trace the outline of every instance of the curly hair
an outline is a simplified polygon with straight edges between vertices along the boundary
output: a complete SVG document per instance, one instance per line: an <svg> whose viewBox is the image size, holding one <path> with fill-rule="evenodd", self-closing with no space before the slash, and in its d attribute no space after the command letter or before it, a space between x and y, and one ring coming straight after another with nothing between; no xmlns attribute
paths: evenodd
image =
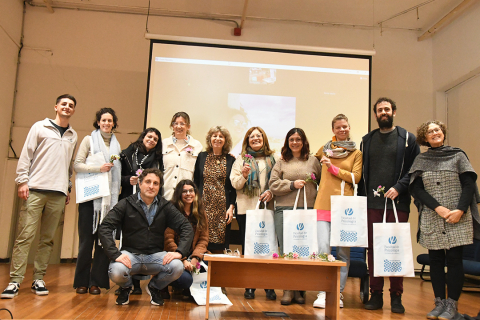
<svg viewBox="0 0 480 320"><path fill-rule="evenodd" d="M220 132L224 137L225 138L225 142L222 148L222 154L228 154L232 148L232 139L230 134L228 130L223 126L215 126L211 128L210 128L207 134L206 139L206 152L211 153L213 152L213 147L211 141L211 137L212 137L214 133Z"/></svg>
<svg viewBox="0 0 480 320"><path fill-rule="evenodd" d="M198 189L194 182L190 180L186 179L180 181L177 185L175 189L173 197L171 201L176 208L183 214L185 215L185 206L182 200L183 187L186 185L192 186L194 190L195 194L194 200L192 204L191 211L191 215L186 218L193 224L197 226L201 230L208 230L208 224L202 200L199 194Z"/></svg>
<svg viewBox="0 0 480 320"><path fill-rule="evenodd" d="M251 134L254 130L258 130L262 135L263 139L263 143L264 151L265 156L269 156L274 153L274 151L270 149L270 148L267 135L261 127L250 127L252 128L248 129L245 135L242 145L242 149L241 154L242 156L246 154L247 152L246 150L249 145L249 138Z"/></svg>
<svg viewBox="0 0 480 320"><path fill-rule="evenodd" d="M396 111L397 107L396 108L396 104L392 99L385 97L380 97L376 102L374 105L373 109L375 114L377 113L376 106L377 108L377 105L383 102L387 102L390 103L391 107L392 107L392 111Z"/></svg>
<svg viewBox="0 0 480 320"><path fill-rule="evenodd" d="M431 120L421 124L417 129L417 136L416 140L419 145L431 147L431 146L427 141L426 136L427 138L428 128L430 124L435 124L439 126L442 131L444 135L444 139L446 138L447 134L447 130L446 125L442 122L438 120Z"/></svg>
<svg viewBox="0 0 480 320"><path fill-rule="evenodd" d="M283 159L287 162L293 158L293 154L292 151L289 146L289 139L293 134L297 133L300 135L303 145L300 158L304 160L308 160L310 151L309 147L309 143L305 133L301 128L292 128L287 134L285 140L284 145L281 150L281 154Z"/></svg>
<svg viewBox="0 0 480 320"><path fill-rule="evenodd" d="M118 124L118 118L114 110L110 108L101 108L100 110L96 112L95 120L93 123L94 128L96 129L100 129L98 122L100 122L102 115L108 113L112 116L113 120L113 125L112 130L117 128Z"/></svg>

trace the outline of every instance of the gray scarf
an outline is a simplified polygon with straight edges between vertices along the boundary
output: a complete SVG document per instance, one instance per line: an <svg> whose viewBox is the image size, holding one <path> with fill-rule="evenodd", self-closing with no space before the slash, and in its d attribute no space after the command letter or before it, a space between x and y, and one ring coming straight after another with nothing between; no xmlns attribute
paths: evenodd
<svg viewBox="0 0 480 320"><path fill-rule="evenodd" d="M449 171L457 173L459 175L466 172L473 172L476 176L476 174L465 153L462 149L448 146L445 146L437 148L430 148L424 153L419 154L415 159L410 170L410 184L425 171ZM470 208L473 219L474 232L474 236L476 239L480 239L480 216L477 203L480 203L480 196L477 184L475 184L475 192L470 205ZM414 201L420 213L422 211L423 205L418 201ZM465 158L456 156L460 153L465 154Z"/></svg>
<svg viewBox="0 0 480 320"><path fill-rule="evenodd" d="M323 149L323 153L331 158L344 158L348 156L350 152L352 152L356 150L356 143L353 141L348 140L346 141L334 141L330 140L324 145Z"/></svg>
<svg viewBox="0 0 480 320"><path fill-rule="evenodd" d="M98 226L109 211L117 204L121 183L120 184L121 176L121 164L119 160L115 160L114 165L108 173L110 191L110 195L93 200L94 209L93 224L93 229L92 234L97 233ZM122 152L120 146L113 132L110 139L110 147L108 152L102 136L100 130L96 129L91 133L92 143L90 147L93 155L99 152L102 152L105 160L105 162L110 162L110 157L113 155L118 155Z"/></svg>

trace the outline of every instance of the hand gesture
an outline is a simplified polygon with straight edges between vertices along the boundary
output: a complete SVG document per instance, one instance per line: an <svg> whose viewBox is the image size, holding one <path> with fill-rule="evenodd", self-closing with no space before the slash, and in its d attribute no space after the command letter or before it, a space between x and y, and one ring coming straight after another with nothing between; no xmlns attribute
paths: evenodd
<svg viewBox="0 0 480 320"><path fill-rule="evenodd" d="M328 169L329 168L330 168L332 164L331 165L331 161L330 158L329 158L324 155L323 155L320 161L321 163L326 165Z"/></svg>
<svg viewBox="0 0 480 320"><path fill-rule="evenodd" d="M242 171L241 171L244 178L247 179L247 178L249 174L251 169L249 164L245 163L244 164L242 168Z"/></svg>
<svg viewBox="0 0 480 320"><path fill-rule="evenodd" d="M112 164L114 163L106 163L102 165L100 169L101 172L109 172L114 165Z"/></svg>
<svg viewBox="0 0 480 320"><path fill-rule="evenodd" d="M303 180L297 180L295 181L294 182L294 188L299 189L300 189L307 183Z"/></svg>
<svg viewBox="0 0 480 320"><path fill-rule="evenodd" d="M131 269L132 265L131 266L131 262L127 254L122 253L115 261L123 263L127 268Z"/></svg>

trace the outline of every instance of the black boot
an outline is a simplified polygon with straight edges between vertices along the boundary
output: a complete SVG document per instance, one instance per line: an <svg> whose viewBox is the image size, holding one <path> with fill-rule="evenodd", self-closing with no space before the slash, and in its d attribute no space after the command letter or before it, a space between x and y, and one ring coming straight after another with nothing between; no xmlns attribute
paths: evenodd
<svg viewBox="0 0 480 320"><path fill-rule="evenodd" d="M245 299L254 299L255 297L255 289L251 289L247 288L248 289L245 289L244 295Z"/></svg>
<svg viewBox="0 0 480 320"><path fill-rule="evenodd" d="M272 300L276 300L276 294L274 290L272 289L265 289L266 297L267 299Z"/></svg>
<svg viewBox="0 0 480 320"><path fill-rule="evenodd" d="M390 293L391 299L391 311L394 313L405 313L405 309L403 305L402 304L402 298L401 300L402 294L399 292L392 292Z"/></svg>
<svg viewBox="0 0 480 320"><path fill-rule="evenodd" d="M378 291L373 291L375 292L372 292L370 299L364 306L365 309L370 310L377 310L383 308L383 293Z"/></svg>

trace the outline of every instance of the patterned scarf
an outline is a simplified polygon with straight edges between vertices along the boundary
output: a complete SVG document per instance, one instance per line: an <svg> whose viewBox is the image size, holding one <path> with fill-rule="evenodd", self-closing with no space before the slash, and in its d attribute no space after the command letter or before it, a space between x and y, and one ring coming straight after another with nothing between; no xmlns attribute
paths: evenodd
<svg viewBox="0 0 480 320"><path fill-rule="evenodd" d="M120 189L121 171L121 162L118 160L114 160L114 165L108 173L110 186L110 195L105 197L99 198L93 200L94 207L93 226L92 234L95 234L99 225L103 220L106 215L117 203ZM109 162L111 155L118 155L122 152L120 146L114 134L111 135L109 152L108 152L102 136L100 130L96 129L91 133L92 143L90 147L93 155L100 152L104 155L105 162Z"/></svg>
<svg viewBox="0 0 480 320"><path fill-rule="evenodd" d="M268 188L268 182L270 178L272 169L275 164L275 160L273 155L265 156L264 148L257 151L255 151L249 147L247 147L246 153L252 156L252 159L247 162L251 165L251 169L246 182L243 189L243 193L251 197L258 196L266 190L260 190L260 172L257 161L256 162L255 157L265 157L266 164L266 174L265 189Z"/></svg>
<svg viewBox="0 0 480 320"><path fill-rule="evenodd" d="M324 154L328 155L328 157L337 159L340 158L344 158L348 156L350 152L352 152L356 150L356 143L353 141L348 140L346 141L337 141L335 136L333 136L331 140L327 142L324 146L323 151Z"/></svg>

